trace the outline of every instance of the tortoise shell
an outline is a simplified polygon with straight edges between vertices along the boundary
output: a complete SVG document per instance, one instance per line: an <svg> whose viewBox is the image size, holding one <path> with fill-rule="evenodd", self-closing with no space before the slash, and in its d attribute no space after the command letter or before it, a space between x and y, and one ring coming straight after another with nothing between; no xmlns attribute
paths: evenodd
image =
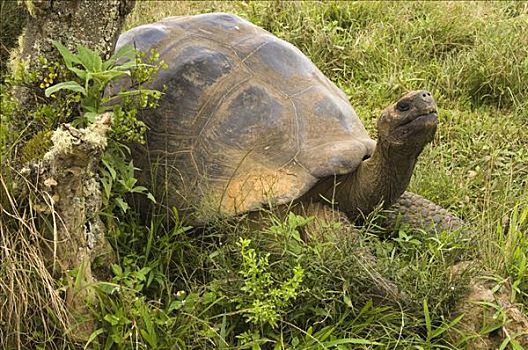
<svg viewBox="0 0 528 350"><path fill-rule="evenodd" d="M156 76L151 87L165 91L156 110L144 112L141 117L148 127L145 146L136 145L133 150L134 163L143 171L139 178L144 183L154 188L158 201L189 215L193 224L206 223L218 214L231 216L269 205L288 203L305 193L321 178L353 172L364 158L372 154L375 146L343 92L320 72L316 66L296 47L239 17L223 13L211 13L196 16L170 17L156 23L139 26L121 35L116 49L129 44L144 52L155 49L169 66Z"/></svg>

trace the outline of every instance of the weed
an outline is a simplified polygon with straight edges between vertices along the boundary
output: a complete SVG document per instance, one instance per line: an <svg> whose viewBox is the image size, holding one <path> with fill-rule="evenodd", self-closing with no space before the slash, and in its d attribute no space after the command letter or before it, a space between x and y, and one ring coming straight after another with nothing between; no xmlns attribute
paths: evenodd
<svg viewBox="0 0 528 350"><path fill-rule="evenodd" d="M244 285L240 288L246 295L237 300L237 308L243 309L243 313L248 322L256 324L264 324L266 323L275 328L283 310L288 306L290 299L295 299L299 293L299 289L303 279L304 270L299 264L293 268L293 276L289 279L285 281L279 286L273 288L275 283L269 270L269 254L258 258L254 249L249 248L251 241L247 239L241 239L238 243L243 261L241 269L239 272L244 278Z"/></svg>
<svg viewBox="0 0 528 350"><path fill-rule="evenodd" d="M524 301L528 300L528 241L527 237L528 227L528 207L522 207L516 206L512 211L506 229L499 225L497 231L497 241L501 251L506 252L504 259L504 265L506 274L511 278L512 288L511 302Z"/></svg>

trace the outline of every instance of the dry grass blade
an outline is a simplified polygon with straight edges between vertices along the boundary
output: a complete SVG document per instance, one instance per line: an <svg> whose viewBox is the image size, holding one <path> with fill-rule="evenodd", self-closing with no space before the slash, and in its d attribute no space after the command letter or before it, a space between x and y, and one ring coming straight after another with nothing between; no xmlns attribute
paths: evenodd
<svg viewBox="0 0 528 350"><path fill-rule="evenodd" d="M0 173L0 191L1 195L0 208L0 271L3 277L0 281L0 310L0 347L23 349L31 345L33 332L37 332L47 337L61 336L69 328L71 321L61 294L59 282L51 275L46 264L45 252L48 244L42 232L37 229L36 220L36 214L28 203L17 202L8 186L4 175ZM32 186L28 184L28 191L34 191Z"/></svg>

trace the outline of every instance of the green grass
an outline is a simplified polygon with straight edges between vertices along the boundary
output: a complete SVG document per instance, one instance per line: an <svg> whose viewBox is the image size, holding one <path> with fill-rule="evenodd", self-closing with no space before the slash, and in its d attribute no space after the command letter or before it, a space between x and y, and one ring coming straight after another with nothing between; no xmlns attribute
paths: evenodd
<svg viewBox="0 0 528 350"><path fill-rule="evenodd" d="M402 230L391 238L379 238L383 230L372 220L355 229L335 225L323 228L329 239L304 244L299 238L299 229L304 223L302 218L291 217L284 222L271 222L257 229L243 222L218 222L199 234L189 235L186 226L165 227L161 219L143 227L133 213L114 221L107 235L118 253L118 264L112 268L112 282L98 285L99 303L93 311L102 322L86 348L161 349L185 348L320 349L457 349L465 345L452 337L452 310L467 286L470 274L452 277L453 250L468 256L479 256L483 266L500 282L509 279L512 289L511 301L528 310L528 84L528 6L527 2L183 2L179 3L140 1L128 19L126 29L169 16L221 11L239 14L300 48L327 76L345 91L373 137L376 119L383 108L408 90L422 88L430 90L438 101L441 122L435 139L421 157L409 188L449 209L466 220L476 238L472 244L446 234L427 236ZM61 340L61 309L50 307L38 316L46 321L28 322L23 337L25 344L57 348L84 347ZM0 338L14 337L3 316L31 317L30 313L0 308ZM45 285L60 288L44 276L38 280L30 273L23 275L25 288L35 294ZM29 235L28 228L20 224L0 227L16 232L20 243ZM13 265L0 261L0 276L8 276ZM29 294L21 294L20 304L44 307L42 301L23 304ZM0 201L8 213L14 211L4 197ZM405 295L399 295L388 281L398 286ZM247 246L240 246L240 238L250 240ZM8 288L0 290L0 298L10 292ZM19 270L32 270L22 263Z"/></svg>

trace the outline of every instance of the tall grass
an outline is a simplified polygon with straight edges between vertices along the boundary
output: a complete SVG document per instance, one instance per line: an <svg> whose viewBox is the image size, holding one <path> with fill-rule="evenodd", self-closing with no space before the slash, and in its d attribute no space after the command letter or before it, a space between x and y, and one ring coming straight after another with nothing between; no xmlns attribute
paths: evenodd
<svg viewBox="0 0 528 350"><path fill-rule="evenodd" d="M64 331L70 328L73 324L71 316L66 308L61 289L61 284L51 272L51 267L46 264L49 259L43 258L50 255L52 240L42 231L42 221L36 209L25 205L27 199L13 197L13 178L0 172L0 275L2 280L0 284L0 296L2 300L0 307L0 347L23 349L34 346L34 339L54 339L54 344L50 343L50 348L61 348L64 344ZM38 195L33 184L21 182L17 184L28 187L21 193L34 196Z"/></svg>
<svg viewBox="0 0 528 350"><path fill-rule="evenodd" d="M44 346L54 348L123 348L152 349L197 348L409 349L464 348L464 337L450 337L459 320L452 321L454 306L465 291L472 274L452 275L451 265L462 256L479 256L482 270L490 271L499 284L511 284L511 301L528 310L528 112L528 3L522 2L168 2L140 1L126 23L127 28L170 16L222 11L238 14L296 45L333 81L343 89L374 138L375 121L381 110L406 90L424 88L431 90L438 102L441 119L436 138L421 157L409 188L433 200L466 219L476 239L470 243L451 234L426 235L402 229L388 239L372 217L362 227L347 227L335 222L322 225L319 239L306 244L299 237L309 226L301 216L275 217L257 226L245 221L219 222L198 232L180 224L176 214L173 227L155 219L144 225L133 212L113 218L107 234L119 257L110 281L98 284L99 302L93 311L101 322L87 345L61 342L60 332L70 328L60 302L60 288L38 260L39 233L32 224L36 213L18 210L16 200L10 196L13 178L4 173L1 179L1 224L0 297L9 301L0 305L0 346Z"/></svg>

